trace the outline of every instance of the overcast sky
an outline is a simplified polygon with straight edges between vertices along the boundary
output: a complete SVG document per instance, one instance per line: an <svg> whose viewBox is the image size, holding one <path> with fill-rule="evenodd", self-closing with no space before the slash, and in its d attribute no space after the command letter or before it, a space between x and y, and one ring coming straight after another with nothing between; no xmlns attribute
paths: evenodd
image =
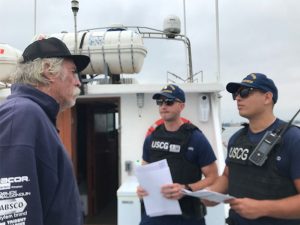
<svg viewBox="0 0 300 225"><path fill-rule="evenodd" d="M254 72L264 73L274 80L279 90L279 99L275 109L276 115L287 120L300 108L300 0L219 0L219 14L221 66L221 82L225 85L231 81L240 81L248 74ZM127 26L145 26L162 30L164 17L173 14L181 18L183 32L183 0L79 0L78 30L99 27L103 27L118 23ZM216 80L217 68L215 14L215 0L186 0L186 11L187 35L191 41L192 48L193 72L203 71L204 82L212 82ZM184 46L181 42L175 42L156 40L144 40L148 53L142 71L135 77L142 83L166 83L166 70L186 78ZM0 0L0 43L7 43L22 51L31 41L34 35L34 0ZM37 0L37 20L36 27L37 33L50 34L65 31L74 32L73 14L71 10L71 0ZM242 121L237 112L235 103L231 99L231 95L224 91L222 95L222 118L224 122L233 121Z"/></svg>

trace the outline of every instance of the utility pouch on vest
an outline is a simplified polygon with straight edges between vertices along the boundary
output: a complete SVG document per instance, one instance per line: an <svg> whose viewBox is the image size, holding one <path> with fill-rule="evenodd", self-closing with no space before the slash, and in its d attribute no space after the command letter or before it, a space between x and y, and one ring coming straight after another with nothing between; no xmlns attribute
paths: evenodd
<svg viewBox="0 0 300 225"><path fill-rule="evenodd" d="M238 223L234 220L233 216L234 218L233 214L233 210L231 209L230 208L228 218L225 219L225 223L229 225L238 225Z"/></svg>
<svg viewBox="0 0 300 225"><path fill-rule="evenodd" d="M199 201L199 199L190 196L186 196L179 200L179 201L181 209L182 209L183 217L188 218L192 218L200 220L201 219L207 214L207 212L206 208L203 203Z"/></svg>
<svg viewBox="0 0 300 225"><path fill-rule="evenodd" d="M229 217L225 219L226 224L231 225L235 225L235 222Z"/></svg>

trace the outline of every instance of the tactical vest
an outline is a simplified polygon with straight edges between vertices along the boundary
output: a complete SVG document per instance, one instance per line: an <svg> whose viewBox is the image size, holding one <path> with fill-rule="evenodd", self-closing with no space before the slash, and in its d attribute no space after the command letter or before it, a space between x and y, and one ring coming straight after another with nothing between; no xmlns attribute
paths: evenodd
<svg viewBox="0 0 300 225"><path fill-rule="evenodd" d="M166 131L163 124L157 127L155 131L152 134L152 139L150 151L150 162L155 162L164 159L166 159L170 168L171 173L172 177L174 183L187 184L194 183L201 180L202 174L200 169L198 165L187 160L185 156L190 138L194 130L199 130L196 126L186 123L181 126L178 131L174 132L170 132ZM184 217L191 218L195 218L202 219L206 214L206 208L197 198L186 196L179 200L180 206Z"/></svg>
<svg viewBox="0 0 300 225"><path fill-rule="evenodd" d="M280 148L280 142L272 149L266 162L261 166L257 166L248 160L248 159L256 145L250 142L247 137L248 127L244 127L240 134L229 150L228 157L229 179L229 186L228 193L236 197L247 197L260 200L265 199L279 199L298 194L297 191L292 180L280 174L276 166L276 158L279 152L285 150Z"/></svg>

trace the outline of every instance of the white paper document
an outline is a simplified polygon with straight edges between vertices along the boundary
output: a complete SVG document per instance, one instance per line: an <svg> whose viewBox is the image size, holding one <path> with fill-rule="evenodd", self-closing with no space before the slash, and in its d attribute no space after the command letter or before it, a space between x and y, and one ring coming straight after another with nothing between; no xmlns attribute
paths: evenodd
<svg viewBox="0 0 300 225"><path fill-rule="evenodd" d="M136 176L139 182L140 186L144 188L147 191L148 195L143 198L144 203L146 212L147 215L151 217L165 215L181 215L182 213L178 200L171 200L164 197L161 193L161 187L166 184L171 184L173 183L169 167L165 159L156 162L136 167L135 170Z"/></svg>
<svg viewBox="0 0 300 225"><path fill-rule="evenodd" d="M231 199L235 198L232 196L223 194L216 192L211 191L204 189L197 191L193 192L185 189L183 189L183 193L186 195L187 195L211 201L220 203L230 199Z"/></svg>

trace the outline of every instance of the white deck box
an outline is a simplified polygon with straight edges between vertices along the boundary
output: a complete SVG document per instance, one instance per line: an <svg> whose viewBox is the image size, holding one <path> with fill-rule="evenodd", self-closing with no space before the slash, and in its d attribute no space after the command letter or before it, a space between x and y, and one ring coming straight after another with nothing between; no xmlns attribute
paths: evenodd
<svg viewBox="0 0 300 225"><path fill-rule="evenodd" d="M135 177L131 176L121 185L117 192L118 202L118 225L137 225L140 223L141 217L141 206L140 201L136 193L136 189L138 185L137 179Z"/></svg>

